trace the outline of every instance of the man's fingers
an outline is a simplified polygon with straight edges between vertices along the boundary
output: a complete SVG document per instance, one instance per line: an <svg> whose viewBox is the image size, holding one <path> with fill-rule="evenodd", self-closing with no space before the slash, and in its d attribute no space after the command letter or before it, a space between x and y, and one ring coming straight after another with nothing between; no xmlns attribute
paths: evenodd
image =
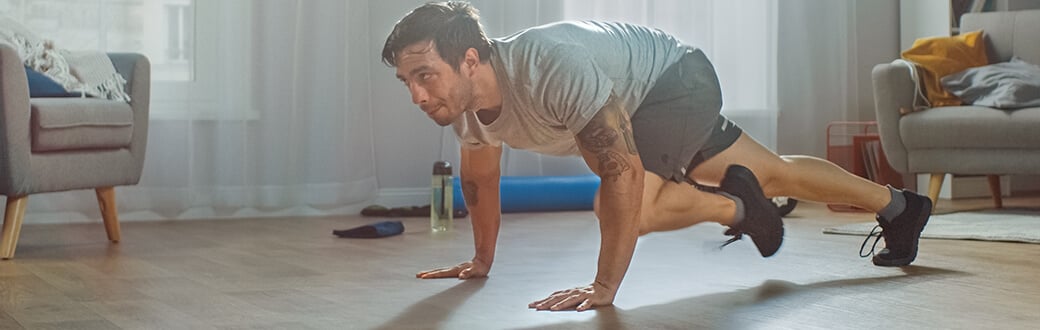
<svg viewBox="0 0 1040 330"><path fill-rule="evenodd" d="M579 293L575 293L563 291L554 294L544 299L529 304L529 308L534 308L538 310L551 310L556 311L560 310L573 309L580 303L585 300L584 295Z"/></svg>
<svg viewBox="0 0 1040 330"><path fill-rule="evenodd" d="M586 300L584 295L575 294L567 297L553 305L550 309L554 311L566 310L573 309L580 303Z"/></svg>
<svg viewBox="0 0 1040 330"><path fill-rule="evenodd" d="M461 274L463 270L468 270L472 268L473 263L467 261L455 266L439 268L420 272L416 274L416 277L423 279L438 278L457 277L462 278ZM481 274L474 274L470 273L468 277L479 275L484 276Z"/></svg>
<svg viewBox="0 0 1040 330"><path fill-rule="evenodd" d="M551 298L546 298L541 300L535 301L529 304L529 308L539 308L537 307L541 305L546 301L550 299Z"/></svg>
<svg viewBox="0 0 1040 330"><path fill-rule="evenodd" d="M578 306L576 310L580 312L585 311L593 307L593 305L591 301L591 299L585 299L583 303Z"/></svg>
<svg viewBox="0 0 1040 330"><path fill-rule="evenodd" d="M558 294L554 294L550 296L541 300L536 301L529 304L529 308L535 308L539 310L543 310L548 309L553 305L559 300L561 299Z"/></svg>
<svg viewBox="0 0 1040 330"><path fill-rule="evenodd" d="M453 268L442 268L418 273L416 278L428 279L433 278L437 278L452 277L457 276L458 272L457 268L451 267Z"/></svg>
<svg viewBox="0 0 1040 330"><path fill-rule="evenodd" d="M530 303L528 307L540 310L550 310L554 311L571 310L583 311L594 308L598 305L604 305L604 302L595 302L594 299L595 292L593 286L587 286L557 291L546 298Z"/></svg>
<svg viewBox="0 0 1040 330"><path fill-rule="evenodd" d="M440 270L441 269L433 269L435 270L430 270L422 271L416 274L416 277L419 278L424 278L430 274L432 274Z"/></svg>

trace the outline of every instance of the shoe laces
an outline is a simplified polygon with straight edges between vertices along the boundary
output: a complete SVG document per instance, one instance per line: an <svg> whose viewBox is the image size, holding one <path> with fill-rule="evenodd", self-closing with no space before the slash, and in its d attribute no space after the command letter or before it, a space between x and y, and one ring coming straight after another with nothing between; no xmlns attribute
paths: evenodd
<svg viewBox="0 0 1040 330"><path fill-rule="evenodd" d="M864 241L861 246L860 252L860 257L865 258L870 256L874 254L876 246L882 237L883 231L880 225L875 225ZM875 238L873 243L869 252L865 254L863 252L868 242L870 241L871 237Z"/></svg>
<svg viewBox="0 0 1040 330"><path fill-rule="evenodd" d="M720 250L726 246L732 243L742 239L744 233L739 230L734 228L730 228L725 231L724 235L733 236L728 240L721 244L718 248Z"/></svg>

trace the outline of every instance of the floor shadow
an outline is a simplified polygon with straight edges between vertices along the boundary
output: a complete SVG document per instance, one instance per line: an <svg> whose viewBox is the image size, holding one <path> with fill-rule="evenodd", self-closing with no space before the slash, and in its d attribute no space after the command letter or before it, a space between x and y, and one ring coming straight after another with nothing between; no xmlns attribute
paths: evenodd
<svg viewBox="0 0 1040 330"><path fill-rule="evenodd" d="M735 309L763 305L780 299L809 294L824 296L841 293L832 291L842 291L861 292L865 289L894 290L900 287L952 276L965 276L969 273L939 268L915 266L902 267L903 274L879 277L843 279L805 284L800 284L779 280L767 280L758 286L735 291L688 298L661 304L645 306L628 310L612 306L598 308L592 311L596 315L591 319L579 322L567 322L520 329L706 329L733 328L730 322ZM876 288L883 284L883 288Z"/></svg>
<svg viewBox="0 0 1040 330"><path fill-rule="evenodd" d="M375 329L387 330L394 329L436 328L453 313L455 309L483 287L488 279L485 278L464 280L445 290L421 300L413 304L393 318Z"/></svg>

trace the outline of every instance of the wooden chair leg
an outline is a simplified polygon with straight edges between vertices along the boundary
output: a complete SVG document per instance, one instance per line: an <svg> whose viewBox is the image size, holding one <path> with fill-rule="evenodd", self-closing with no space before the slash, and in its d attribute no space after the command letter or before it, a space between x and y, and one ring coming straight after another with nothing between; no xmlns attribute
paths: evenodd
<svg viewBox="0 0 1040 330"><path fill-rule="evenodd" d="M23 219L28 196L7 196L4 220L2 230L2 239L0 239L0 259L7 260L13 258L17 244Z"/></svg>
<svg viewBox="0 0 1040 330"><path fill-rule="evenodd" d="M994 202L996 208L1002 208L1002 195L1000 179L1000 175L987 175L989 186L990 191L992 195Z"/></svg>
<svg viewBox="0 0 1040 330"><path fill-rule="evenodd" d="M115 243L119 243L121 235L115 199L115 194L114 187L104 187L95 189L98 202L107 234L109 240Z"/></svg>
<svg viewBox="0 0 1040 330"><path fill-rule="evenodd" d="M945 173L931 173L929 188L928 192L928 196L932 201L932 211L934 212L938 199L941 189L941 187L945 177Z"/></svg>

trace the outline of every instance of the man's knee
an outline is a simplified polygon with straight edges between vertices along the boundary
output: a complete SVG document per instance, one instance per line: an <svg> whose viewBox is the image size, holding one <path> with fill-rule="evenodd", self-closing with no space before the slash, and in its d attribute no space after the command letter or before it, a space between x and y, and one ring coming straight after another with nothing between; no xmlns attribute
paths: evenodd
<svg viewBox="0 0 1040 330"><path fill-rule="evenodd" d="M648 221L643 220L640 224L638 230L639 228L639 236L643 236L655 231L655 230L650 227L648 223Z"/></svg>
<svg viewBox="0 0 1040 330"><path fill-rule="evenodd" d="M796 176L792 172L791 162L786 158L781 156L781 161L764 168L755 174L763 190L763 192L767 197L786 196L786 193L795 183Z"/></svg>
<svg viewBox="0 0 1040 330"><path fill-rule="evenodd" d="M643 205L640 212L639 218L639 222L638 227L639 235L642 236L655 231L655 229L653 228L651 219L653 219L655 210L653 205Z"/></svg>
<svg viewBox="0 0 1040 330"><path fill-rule="evenodd" d="M652 228L650 219L654 216L654 198L647 198L644 195L638 220L639 222L638 227L640 236L647 234L654 231ZM597 218L601 216L601 193L598 188L593 201L594 213L597 217Z"/></svg>

